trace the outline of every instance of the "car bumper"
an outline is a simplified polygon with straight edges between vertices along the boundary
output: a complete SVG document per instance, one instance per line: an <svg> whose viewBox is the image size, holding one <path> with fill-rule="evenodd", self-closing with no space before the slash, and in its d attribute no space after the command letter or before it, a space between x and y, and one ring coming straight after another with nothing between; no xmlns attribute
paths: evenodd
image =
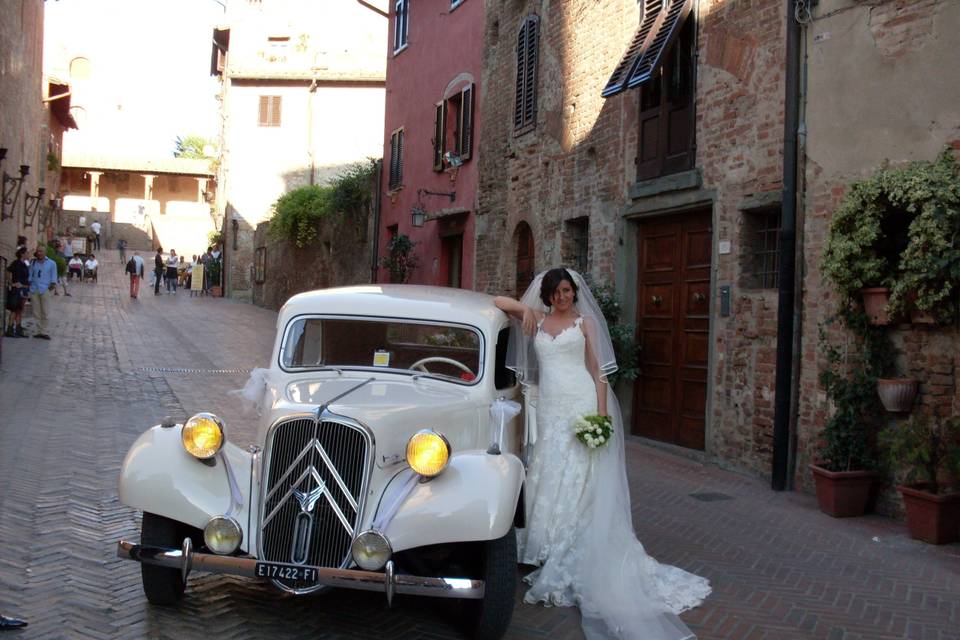
<svg viewBox="0 0 960 640"><path fill-rule="evenodd" d="M484 597L485 581L462 578L428 577L395 574L393 562L389 560L383 572L315 567L318 575L318 583L325 586L383 592L391 602L394 594L405 594L431 597L465 599L480 599ZM193 552L187 539L182 549L141 545L122 540L117 544L117 556L147 564L181 570L184 580L190 571L194 570L250 577L255 577L256 559L243 557L227 556Z"/></svg>

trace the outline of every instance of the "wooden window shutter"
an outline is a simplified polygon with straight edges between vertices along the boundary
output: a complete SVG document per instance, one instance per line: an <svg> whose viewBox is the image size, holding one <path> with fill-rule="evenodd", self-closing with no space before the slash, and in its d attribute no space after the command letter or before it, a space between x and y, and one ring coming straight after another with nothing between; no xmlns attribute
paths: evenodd
<svg viewBox="0 0 960 640"><path fill-rule="evenodd" d="M272 96L272 108L270 114L270 126L274 126L279 127L281 124L281 96Z"/></svg>
<svg viewBox="0 0 960 640"><path fill-rule="evenodd" d="M460 134L459 149L460 157L462 161L468 160L472 154L473 128L474 85L472 83L461 92L460 120L459 129Z"/></svg>
<svg viewBox="0 0 960 640"><path fill-rule="evenodd" d="M524 81L524 103L523 116L525 125L534 125L536 118L536 84L538 55L539 23L537 17L533 16L528 19L529 30L527 34L527 42L526 69Z"/></svg>
<svg viewBox="0 0 960 640"><path fill-rule="evenodd" d="M518 34L517 45L517 64L516 95L514 117L514 128L527 130L536 124L536 96L537 74L539 27L539 17L532 15L526 18Z"/></svg>
<svg viewBox="0 0 960 640"><path fill-rule="evenodd" d="M391 136L391 141L390 160L388 186L390 190L397 187L399 183L398 178L398 131L395 131Z"/></svg>
<svg viewBox="0 0 960 640"><path fill-rule="evenodd" d="M259 110L258 125L264 127L279 127L281 123L281 96L259 96Z"/></svg>
<svg viewBox="0 0 960 640"><path fill-rule="evenodd" d="M259 96L259 109L258 126L269 126L268 112L269 108L269 96Z"/></svg>
<svg viewBox="0 0 960 640"><path fill-rule="evenodd" d="M446 101L443 100L436 105L435 119L434 148L433 170L438 171L443 171L443 156L445 144L446 120Z"/></svg>
<svg viewBox="0 0 960 640"><path fill-rule="evenodd" d="M517 43L517 69L515 93L515 100L514 123L515 128L521 127L523 123L523 91L525 84L524 80L526 68L527 41L528 23L525 21L518 34Z"/></svg>
<svg viewBox="0 0 960 640"><path fill-rule="evenodd" d="M627 83L627 88L636 88L651 78L663 63L667 52L679 33L680 29L692 8L693 0L667 0L667 4L658 16L655 34L649 45L637 59L637 63L631 74Z"/></svg>
<svg viewBox="0 0 960 640"><path fill-rule="evenodd" d="M400 129L397 133L397 173L396 186L401 186L403 179L403 158L404 136L404 130Z"/></svg>
<svg viewBox="0 0 960 640"><path fill-rule="evenodd" d="M606 98L624 91L627 87L627 81L632 76L641 55L656 33L655 26L663 5L662 0L643 0L643 14L637 31L622 59L611 76L601 95Z"/></svg>

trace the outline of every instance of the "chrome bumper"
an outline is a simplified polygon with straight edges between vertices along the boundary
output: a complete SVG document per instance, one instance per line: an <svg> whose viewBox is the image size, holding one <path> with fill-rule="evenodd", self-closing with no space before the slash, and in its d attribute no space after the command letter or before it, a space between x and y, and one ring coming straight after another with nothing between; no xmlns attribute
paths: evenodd
<svg viewBox="0 0 960 640"><path fill-rule="evenodd" d="M480 599L484 597L485 581L460 578L426 577L395 574L393 562L389 560L383 573L359 570L337 569L325 567L315 567L318 574L318 583L325 586L383 592L390 603L394 594L404 594L433 597L465 599ZM251 577L255 577L256 559L250 558L192 552L188 537L182 549L140 545L122 540L117 544L117 557L147 564L181 570L184 580L192 569L209 572Z"/></svg>

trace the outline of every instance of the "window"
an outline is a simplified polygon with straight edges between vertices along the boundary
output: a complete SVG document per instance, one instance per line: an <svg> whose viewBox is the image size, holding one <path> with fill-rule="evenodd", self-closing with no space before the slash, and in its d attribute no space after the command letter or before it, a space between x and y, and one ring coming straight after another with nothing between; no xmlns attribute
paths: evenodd
<svg viewBox="0 0 960 640"><path fill-rule="evenodd" d="M394 35L394 51L395 53L407 46L408 42L409 10L409 0L397 0L395 6Z"/></svg>
<svg viewBox="0 0 960 640"><path fill-rule="evenodd" d="M180 189L179 181L179 177L175 175L168 175L167 178L168 190L172 193L179 193Z"/></svg>
<svg viewBox="0 0 960 640"><path fill-rule="evenodd" d="M254 277L255 283L260 284L264 283L265 279L265 261L266 247L258 247L256 250L255 260Z"/></svg>
<svg viewBox="0 0 960 640"><path fill-rule="evenodd" d="M403 173L403 156L404 130L401 128L393 132L391 136L391 146L389 176L389 181L388 185L390 190L397 189L402 185Z"/></svg>
<svg viewBox="0 0 960 640"><path fill-rule="evenodd" d="M743 212L743 222L741 244L741 284L743 288L762 289L773 289L778 287L778 241L781 212L778 207Z"/></svg>
<svg viewBox="0 0 960 640"><path fill-rule="evenodd" d="M564 263L581 273L588 273L588 242L589 220L586 216L565 221L562 247L562 258Z"/></svg>
<svg viewBox="0 0 960 640"><path fill-rule="evenodd" d="M290 40L290 36L273 36L268 38L268 48L266 52L266 59L270 62L286 62Z"/></svg>
<svg viewBox="0 0 960 640"><path fill-rule="evenodd" d="M514 121L515 135L525 133L533 129L536 123L536 85L539 31L539 17L532 15L525 19L518 34L517 45L517 64L516 87Z"/></svg>
<svg viewBox="0 0 960 640"><path fill-rule="evenodd" d="M498 390L514 387L517 383L516 374L511 370L507 368L506 363L510 333L510 327L505 327L499 331L496 346L496 356L494 377L495 387Z"/></svg>
<svg viewBox="0 0 960 640"><path fill-rule="evenodd" d="M281 124L281 96L259 96L259 119L258 124L262 127L279 127Z"/></svg>
<svg viewBox="0 0 960 640"><path fill-rule="evenodd" d="M472 157L472 147L474 92L474 85L470 84L459 92L436 105L434 141L434 160L433 167L435 171L442 171L446 166L458 166Z"/></svg>

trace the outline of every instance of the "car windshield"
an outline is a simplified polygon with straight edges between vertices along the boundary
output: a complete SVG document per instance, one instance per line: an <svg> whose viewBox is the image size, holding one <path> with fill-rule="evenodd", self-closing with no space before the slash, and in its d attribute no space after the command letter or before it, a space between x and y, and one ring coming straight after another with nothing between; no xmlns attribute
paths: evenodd
<svg viewBox="0 0 960 640"><path fill-rule="evenodd" d="M480 336L475 330L463 327L392 319L352 319L315 317L296 319L289 325L280 358L284 369L302 369L372 367L425 373L463 383L470 383L478 378L481 357Z"/></svg>

